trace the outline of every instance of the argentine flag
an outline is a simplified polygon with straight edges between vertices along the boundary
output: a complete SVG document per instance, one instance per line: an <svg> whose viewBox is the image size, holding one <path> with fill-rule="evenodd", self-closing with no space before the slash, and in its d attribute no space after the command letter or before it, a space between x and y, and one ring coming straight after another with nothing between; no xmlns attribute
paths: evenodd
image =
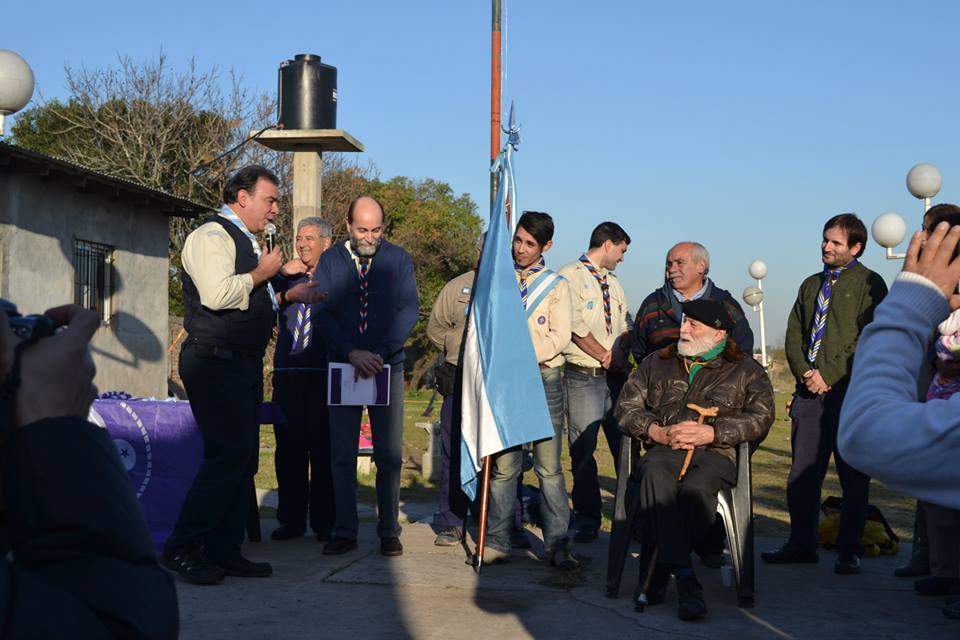
<svg viewBox="0 0 960 640"><path fill-rule="evenodd" d="M516 279L512 254L512 227L506 217L507 193L511 194L511 217L515 226L517 214L510 153L519 140L515 130L511 130L507 144L492 168L500 174L499 188L493 209L476 278L461 361L462 373L461 417L462 448L460 478L463 490L472 500L475 496L482 458L520 444L551 437L554 433L546 401L541 377Z"/></svg>

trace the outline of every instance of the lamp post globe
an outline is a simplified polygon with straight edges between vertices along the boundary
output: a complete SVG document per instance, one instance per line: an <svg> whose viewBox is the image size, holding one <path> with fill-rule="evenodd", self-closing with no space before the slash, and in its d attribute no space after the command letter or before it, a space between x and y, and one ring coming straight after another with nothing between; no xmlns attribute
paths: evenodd
<svg viewBox="0 0 960 640"><path fill-rule="evenodd" d="M763 290L755 285L750 285L744 289L742 297L745 303L750 306L755 308L763 301L764 295Z"/></svg>
<svg viewBox="0 0 960 640"><path fill-rule="evenodd" d="M33 72L25 60L19 55L12 51L0 49L0 114L7 115L17 112L28 104L33 94L35 83Z"/></svg>
<svg viewBox="0 0 960 640"><path fill-rule="evenodd" d="M910 169L906 178L906 185L910 193L915 197L919 199L926 199L934 197L940 190L942 185L942 177L937 167L932 164L926 163L919 163Z"/></svg>
<svg viewBox="0 0 960 640"><path fill-rule="evenodd" d="M907 227L903 218L896 213L892 212L888 212L882 214L876 218L871 228L871 232L874 239L880 246L890 249L900 244L906 236L907 232Z"/></svg>
<svg viewBox="0 0 960 640"><path fill-rule="evenodd" d="M754 260L749 266L748 270L751 277L757 280L760 280L767 276L768 270L767 266L762 260Z"/></svg>

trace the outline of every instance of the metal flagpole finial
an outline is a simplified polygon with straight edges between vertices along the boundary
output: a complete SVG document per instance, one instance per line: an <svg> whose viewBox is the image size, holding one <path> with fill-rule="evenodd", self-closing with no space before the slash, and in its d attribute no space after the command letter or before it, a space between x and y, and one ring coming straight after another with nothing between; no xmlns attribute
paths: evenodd
<svg viewBox="0 0 960 640"><path fill-rule="evenodd" d="M519 134L521 126L516 115L516 110L514 101L511 102L508 119L506 127L501 129L508 135L507 143L515 148L520 144L520 138Z"/></svg>

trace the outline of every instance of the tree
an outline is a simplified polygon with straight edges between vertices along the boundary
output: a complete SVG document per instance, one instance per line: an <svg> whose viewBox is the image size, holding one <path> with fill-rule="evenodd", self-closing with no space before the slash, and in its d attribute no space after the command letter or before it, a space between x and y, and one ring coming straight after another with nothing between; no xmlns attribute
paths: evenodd
<svg viewBox="0 0 960 640"><path fill-rule="evenodd" d="M99 70L66 68L69 99L51 101L20 113L11 131L14 143L47 154L61 157L92 169L142 184L219 209L223 182L236 167L253 162L263 163L281 176L281 185L289 185L290 162L285 156L255 144L243 145L235 153L223 154L243 143L251 129L261 129L274 112L273 102L266 96L254 101L240 86L238 79L231 74L229 92L223 91L218 70L200 71L192 60L186 72L174 72L162 53L156 60L138 63L121 56L118 68ZM186 236L198 225L198 220L170 217L170 312L182 315L179 253ZM284 206L281 213L289 218L289 207Z"/></svg>

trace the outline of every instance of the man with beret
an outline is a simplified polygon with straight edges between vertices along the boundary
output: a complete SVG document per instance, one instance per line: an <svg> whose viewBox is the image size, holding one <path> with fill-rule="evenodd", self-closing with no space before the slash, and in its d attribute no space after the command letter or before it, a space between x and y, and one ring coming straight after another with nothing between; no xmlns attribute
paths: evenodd
<svg viewBox="0 0 960 640"><path fill-rule="evenodd" d="M753 358L743 353L730 334L736 325L723 303L715 300L699 299L683 303L679 340L645 359L630 376L621 394L616 414L621 430L640 442L647 451L634 469L634 481L639 483L640 513L644 529L644 540L657 546L658 554L647 596L650 604L662 603L671 574L675 576L679 599L678 616L685 621L702 618L707 611L703 591L692 569L690 551L708 532L715 519L718 491L736 483L736 446L745 441L760 443L774 421L774 393L767 374ZM718 415L701 424L690 404L719 409ZM678 481L688 453L691 457L685 475Z"/></svg>
<svg viewBox="0 0 960 640"><path fill-rule="evenodd" d="M858 262L868 240L865 225L854 213L833 216L823 227L821 249L824 268L803 281L789 318L785 341L786 357L797 384L790 410L792 461L786 489L791 528L789 539L779 550L760 554L767 563L817 563L818 529L822 484L832 453L835 460L843 497L834 569L837 574L853 574L861 571L862 539L866 521L870 477L846 463L838 451L837 438L841 408L849 381L857 342L864 327L872 321L875 309L888 292L883 278Z"/></svg>

